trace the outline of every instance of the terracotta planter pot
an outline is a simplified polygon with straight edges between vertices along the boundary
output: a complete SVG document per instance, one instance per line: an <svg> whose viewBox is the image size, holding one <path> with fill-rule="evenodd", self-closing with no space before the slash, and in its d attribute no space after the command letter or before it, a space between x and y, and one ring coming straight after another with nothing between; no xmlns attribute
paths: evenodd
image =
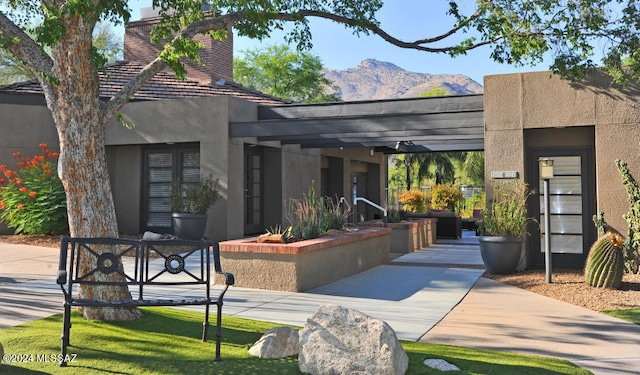
<svg viewBox="0 0 640 375"><path fill-rule="evenodd" d="M207 214L174 213L172 213L172 222L174 233L179 239L192 240L199 240L203 238L206 227L208 216Z"/></svg>
<svg viewBox="0 0 640 375"><path fill-rule="evenodd" d="M510 274L516 271L521 255L523 239L520 237L502 237L480 236L479 241L480 249L483 262L488 272L495 274Z"/></svg>

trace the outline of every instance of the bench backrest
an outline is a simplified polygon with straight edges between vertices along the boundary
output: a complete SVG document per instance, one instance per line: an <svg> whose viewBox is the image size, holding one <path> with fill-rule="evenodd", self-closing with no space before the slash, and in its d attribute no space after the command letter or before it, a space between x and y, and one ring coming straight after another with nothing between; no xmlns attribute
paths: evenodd
<svg viewBox="0 0 640 375"><path fill-rule="evenodd" d="M67 283L70 291L75 284L127 285L136 287L139 299L144 299L144 287L154 285L170 286L199 285L204 286L207 298L209 294L211 275L211 259L213 254L215 271L220 271L219 251L217 243L209 241L173 240L155 240L151 241L117 238L74 238L66 237L61 240L60 266L68 271Z"/></svg>

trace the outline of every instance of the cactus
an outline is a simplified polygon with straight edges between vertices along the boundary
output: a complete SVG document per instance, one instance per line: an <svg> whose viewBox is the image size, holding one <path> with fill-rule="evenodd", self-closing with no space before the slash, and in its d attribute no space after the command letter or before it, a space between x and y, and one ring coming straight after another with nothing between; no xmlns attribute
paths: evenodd
<svg viewBox="0 0 640 375"><path fill-rule="evenodd" d="M596 228L598 232L598 236L601 236L606 233L606 230L608 226L604 218L604 212L599 210L598 214L594 215L593 215L592 219Z"/></svg>
<svg viewBox="0 0 640 375"><path fill-rule="evenodd" d="M607 232L594 243L590 250L585 269L585 282L589 285L596 287L610 288L617 289L621 284L624 271L623 238L618 233Z"/></svg>
<svg viewBox="0 0 640 375"><path fill-rule="evenodd" d="M616 165L628 194L628 200L630 204L629 212L623 216L629 226L627 240L624 245L624 249L625 267L629 273L636 273L639 271L640 259L640 188L634 178L631 174L626 162L621 160L616 160Z"/></svg>

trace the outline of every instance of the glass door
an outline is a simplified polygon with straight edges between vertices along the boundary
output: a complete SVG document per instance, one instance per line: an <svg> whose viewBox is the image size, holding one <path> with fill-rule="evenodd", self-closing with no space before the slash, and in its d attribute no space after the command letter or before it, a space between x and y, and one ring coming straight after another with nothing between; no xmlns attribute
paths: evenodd
<svg viewBox="0 0 640 375"><path fill-rule="evenodd" d="M593 180L593 171L594 167L591 161L591 154L588 149L562 150L563 151L540 150L533 155L530 166L535 172L529 185L537 191L537 198L531 204L531 213L535 215L539 225L539 230L531 230L531 254L535 265L539 266L544 265L544 246L545 236L550 235L550 246L553 257L553 266L565 266L582 267L591 245L595 239L595 228L592 221L592 217L595 211L593 199L595 191L595 184ZM537 164L539 158L547 158L553 160L554 177L549 180L549 207L545 208L544 182L539 176L539 172ZM546 233L544 223L546 214L550 215L549 233Z"/></svg>
<svg viewBox="0 0 640 375"><path fill-rule="evenodd" d="M179 181L182 185L197 183L200 177L200 153L198 145L185 145L172 147L150 147L144 150L142 213L141 229L162 233L172 233L171 207L169 198L174 181Z"/></svg>
<svg viewBox="0 0 640 375"><path fill-rule="evenodd" d="M245 149L245 225L245 235L256 234L264 231L263 224L263 170L262 166L263 156L263 152L260 147L248 146Z"/></svg>

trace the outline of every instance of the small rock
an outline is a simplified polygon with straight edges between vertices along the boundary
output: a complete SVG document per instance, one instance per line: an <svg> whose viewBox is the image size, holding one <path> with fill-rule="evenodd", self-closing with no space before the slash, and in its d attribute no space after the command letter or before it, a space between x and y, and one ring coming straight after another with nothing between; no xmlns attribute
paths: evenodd
<svg viewBox="0 0 640 375"><path fill-rule="evenodd" d="M162 239L162 234L146 231L143 235L143 240L157 240Z"/></svg>
<svg viewBox="0 0 640 375"><path fill-rule="evenodd" d="M440 359L428 359L424 361L424 364L432 368L442 371L460 371L460 369L456 366L447 362L447 361Z"/></svg>
<svg viewBox="0 0 640 375"><path fill-rule="evenodd" d="M282 234L261 234L257 239L257 243L283 243L281 244L287 243L285 236Z"/></svg>
<svg viewBox="0 0 640 375"><path fill-rule="evenodd" d="M249 354L255 357L261 358L276 359L297 355L299 348L299 335L297 330L287 327L277 327L266 332L249 350Z"/></svg>

